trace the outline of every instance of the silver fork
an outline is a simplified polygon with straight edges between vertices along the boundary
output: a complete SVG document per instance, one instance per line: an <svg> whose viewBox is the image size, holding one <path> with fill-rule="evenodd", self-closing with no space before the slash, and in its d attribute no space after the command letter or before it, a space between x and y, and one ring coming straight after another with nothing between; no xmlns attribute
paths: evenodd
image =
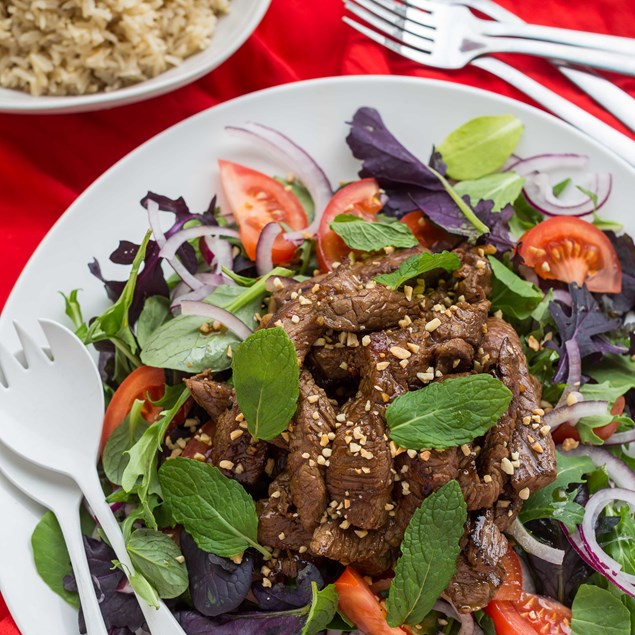
<svg viewBox="0 0 635 635"><path fill-rule="evenodd" d="M635 75L635 49L628 53L618 53L592 48L586 48L535 40L492 36L483 32L481 24L494 24L476 18L465 6L440 4L423 0L412 0L407 4L393 0L345 0L346 8L375 28L393 38L399 38L403 43L418 51L419 62L440 68L453 69L462 68L478 57L494 53L509 52L526 54L556 59L631 75Z"/></svg>
<svg viewBox="0 0 635 635"><path fill-rule="evenodd" d="M635 166L635 144L632 140L579 107L510 65L491 57L475 59L472 63L501 78L539 103L553 113L610 149L630 164ZM398 26L402 18L392 12L394 31L394 39L389 37L345 16L343 20L350 26L375 42L407 58L424 65L435 67L437 66L428 55L405 43L403 36L405 31Z"/></svg>
<svg viewBox="0 0 635 635"><path fill-rule="evenodd" d="M623 123L635 132L635 101L630 95L615 84L589 69L585 70L552 61L555 67L572 82L585 92ZM477 10L495 20L506 23L506 26L525 23L518 16L492 0L435 0L443 4L460 5ZM485 57L473 61L472 64L489 71L489 62L498 62L490 58ZM541 29L545 27L536 27Z"/></svg>

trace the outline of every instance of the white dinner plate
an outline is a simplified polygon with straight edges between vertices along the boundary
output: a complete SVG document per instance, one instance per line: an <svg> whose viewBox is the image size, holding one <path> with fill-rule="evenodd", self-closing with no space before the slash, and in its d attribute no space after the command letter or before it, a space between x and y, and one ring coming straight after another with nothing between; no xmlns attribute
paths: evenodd
<svg viewBox="0 0 635 635"><path fill-rule="evenodd" d="M287 172L242 140L225 133L225 125L258 121L283 131L313 155L334 184L355 177L359 163L353 159L345 141L352 115L360 105L378 108L389 129L420 157L427 158L433 144L440 143L450 131L475 116L516 114L527 126L517 152L521 156L549 152L576 152L590 155L590 170L612 172L614 184L612 194L601 215L623 222L630 232L635 231L635 218L630 212L634 198L635 171L599 144L550 115L521 103L480 90L450 83L404 77L364 76L333 78L291 84L251 94L207 110L167 130L128 155L96 181L64 214L36 251L18 281L0 318L0 339L15 351L19 345L11 324L14 318L35 329L37 317L48 317L68 323L59 291L81 288L80 298L86 318L98 314L108 305L101 283L89 274L87 263L97 256L107 277L126 278L127 268L110 264L108 257L121 238L139 242L147 228L146 216L138 201L150 190L174 198L183 195L192 210L203 211L218 188L217 158L241 162L271 174ZM0 478L0 508L4 512L0 529L0 587L23 635L74 635L78 632L75 612L43 585L33 566L29 537L41 511Z"/></svg>
<svg viewBox="0 0 635 635"><path fill-rule="evenodd" d="M256 28L268 9L271 0L231 0L229 13L219 19L209 45L206 49L184 60L183 63L153 78L115 91L75 96L34 96L19 90L0 88L0 112L53 114L92 111L133 103L161 95L192 82L215 69L235 52L243 44Z"/></svg>

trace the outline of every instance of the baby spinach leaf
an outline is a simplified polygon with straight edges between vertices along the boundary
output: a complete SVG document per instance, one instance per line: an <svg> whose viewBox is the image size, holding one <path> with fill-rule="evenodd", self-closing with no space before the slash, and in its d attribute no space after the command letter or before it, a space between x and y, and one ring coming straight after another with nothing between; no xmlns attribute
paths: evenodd
<svg viewBox="0 0 635 635"><path fill-rule="evenodd" d="M307 214L307 218L310 223L313 219L315 214L315 206L312 198L306 187L296 179L290 180L275 176L275 180L291 188L291 192L296 196Z"/></svg>
<svg viewBox="0 0 635 635"><path fill-rule="evenodd" d="M631 631L630 612L621 601L608 591L592 585L582 584L579 589L573 602L571 627L572 635L629 635Z"/></svg>
<svg viewBox="0 0 635 635"><path fill-rule="evenodd" d="M312 581L312 600L306 621L302 630L301 635L316 635L326 629L329 624L337 612L338 600L338 596L334 584L330 584L319 591L316 583Z"/></svg>
<svg viewBox="0 0 635 635"><path fill-rule="evenodd" d="M513 115L485 116L473 119L453 131L437 148L447 166L447 176L459 180L476 179L499 170L511 155L518 143L522 135L524 127L521 121Z"/></svg>
<svg viewBox="0 0 635 635"><path fill-rule="evenodd" d="M521 320L531 316L533 311L539 304L543 298L543 292L531 283L521 278L494 257L488 256L492 271L492 288L491 301L493 310L501 310L505 316Z"/></svg>
<svg viewBox="0 0 635 635"><path fill-rule="evenodd" d="M447 251L443 251L439 253L432 253L424 252L410 257L403 261L397 270L388 274L383 274L375 277L374 280L394 290L395 290L409 280L436 269L443 269L449 273L460 267L460 260L456 255Z"/></svg>
<svg viewBox="0 0 635 635"><path fill-rule="evenodd" d="M177 457L164 463L159 470L159 477L164 499L175 520L183 526L202 550L224 557L231 557L240 554L249 547L254 547L268 559L272 555L257 543L258 518L253 499L238 482L226 477L214 466L190 459Z"/></svg>
<svg viewBox="0 0 635 635"><path fill-rule="evenodd" d="M255 439L271 440L286 429L295 412L299 393L299 370L295 348L286 332L281 328L259 329L244 341L234 355L232 368L234 385L238 404L247 422L249 431Z"/></svg>
<svg viewBox="0 0 635 635"><path fill-rule="evenodd" d="M506 172L487 175L478 179L461 181L454 185L454 190L461 196L468 195L472 206L476 205L483 200L491 200L494 204L491 211L497 212L515 201L521 193L525 179L513 172Z"/></svg>
<svg viewBox="0 0 635 635"><path fill-rule="evenodd" d="M387 623L394 627L404 624L416 625L428 614L456 571L456 561L460 551L459 542L463 534L465 522L467 518L466 504L458 482L454 480L447 483L423 501L408 524L401 546L402 554L395 565L395 576L390 587L387 603Z"/></svg>
<svg viewBox="0 0 635 635"><path fill-rule="evenodd" d="M65 577L72 574L72 567L62 532L54 513L48 510L36 526L31 538L34 562L39 575L51 589L74 608L79 608L79 599L78 594L65 589L63 582Z"/></svg>
<svg viewBox="0 0 635 635"><path fill-rule="evenodd" d="M418 240L404 223L396 223L370 222L352 214L338 214L329 226L340 237L349 248L364 251L377 251L390 246L397 248L404 248L413 247L418 244Z"/></svg>
<svg viewBox="0 0 635 635"><path fill-rule="evenodd" d="M593 364L588 364L583 367L583 372L589 375L599 383L608 382L614 387L625 387L626 389L635 388L635 361L624 355L609 354L604 356L602 360L598 361L594 360Z"/></svg>
<svg viewBox="0 0 635 635"><path fill-rule="evenodd" d="M170 302L169 298L158 296L152 296L146 299L136 324L136 335L140 348L144 349L148 340L154 331L155 331L170 318L170 314L169 310Z"/></svg>
<svg viewBox="0 0 635 635"><path fill-rule="evenodd" d="M610 505L606 509L607 518L615 517L619 518L619 521L612 530L598 538L606 553L622 565L622 570L628 574L635 574L635 521L628 505L619 503Z"/></svg>
<svg viewBox="0 0 635 635"><path fill-rule="evenodd" d="M465 377L460 377L432 383L421 389L403 394L395 399L386 409L386 419L390 429L390 437L402 447L410 449L433 448L446 448L468 443L494 426L507 409L513 395L502 382L488 374L478 374Z"/></svg>
<svg viewBox="0 0 635 635"><path fill-rule="evenodd" d="M180 595L188 588L188 573L185 564L181 560L181 551L174 541L162 532L145 528L133 530L126 544L128 553L135 568L156 590L159 597L169 599Z"/></svg>

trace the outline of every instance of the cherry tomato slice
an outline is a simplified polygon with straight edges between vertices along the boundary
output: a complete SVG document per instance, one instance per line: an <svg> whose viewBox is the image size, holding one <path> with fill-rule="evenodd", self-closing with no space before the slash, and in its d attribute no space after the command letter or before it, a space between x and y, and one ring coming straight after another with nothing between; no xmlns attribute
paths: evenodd
<svg viewBox="0 0 635 635"><path fill-rule="evenodd" d="M295 195L282 184L269 176L236 163L220 160L219 162L221 185L233 215L239 226L239 235L249 259L255 260L258 240L263 228L272 221L282 223L294 230L300 230L307 227L308 221L304 209ZM272 250L273 264L286 263L293 259L296 249L292 243L278 235Z"/></svg>
<svg viewBox="0 0 635 635"><path fill-rule="evenodd" d="M591 292L620 293L622 285L622 274L620 262L614 249L607 236L599 229L592 224L579 218L562 216L547 219L526 232L522 237L518 251L527 266L532 267L540 277L569 283L575 282L580 286L585 283Z"/></svg>
<svg viewBox="0 0 635 635"><path fill-rule="evenodd" d="M341 262L351 250L337 234L329 228L330 223L337 215L345 213L355 215L369 221L373 220L375 216L382 208L382 204L379 198L379 186L375 179L369 178L348 184L339 190L333 197L327 206L321 219L317 234L317 243L316 247L318 262L322 271L331 271L335 262Z"/></svg>
<svg viewBox="0 0 635 635"><path fill-rule="evenodd" d="M516 601L520 599L522 592L523 584L522 569L519 557L511 546L509 546L507 553L502 559L502 563L505 571L505 578L503 584L499 589L494 599L497 601Z"/></svg>
<svg viewBox="0 0 635 635"><path fill-rule="evenodd" d="M335 586L338 594L340 611L365 635L404 635L409 632L400 627L390 627L386 621L386 611L363 578L356 570L349 566L335 582Z"/></svg>
<svg viewBox="0 0 635 635"><path fill-rule="evenodd" d="M528 593L522 593L520 600L515 602L492 600L484 610L494 622L497 635L571 635L571 610L553 599Z"/></svg>
<svg viewBox="0 0 635 635"><path fill-rule="evenodd" d="M432 250L438 250L446 248L453 248L456 244L456 238L443 229L428 220L421 211L413 211L406 214L400 219L402 223L406 224L417 239L421 245Z"/></svg>
<svg viewBox="0 0 635 635"><path fill-rule="evenodd" d="M555 444L560 444L567 438L580 442L580 436L577 428L567 423L563 423L551 434ZM619 425L619 421L615 420L607 424L593 429L594 434L606 442L615 432ZM625 406L625 398L620 395L616 400L610 412L616 416L622 414Z"/></svg>

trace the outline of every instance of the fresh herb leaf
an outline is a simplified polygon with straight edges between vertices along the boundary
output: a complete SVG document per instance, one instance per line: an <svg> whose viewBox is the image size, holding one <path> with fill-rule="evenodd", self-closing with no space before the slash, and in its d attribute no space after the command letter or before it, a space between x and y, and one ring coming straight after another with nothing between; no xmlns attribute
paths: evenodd
<svg viewBox="0 0 635 635"><path fill-rule="evenodd" d="M484 200L493 201L493 206L491 211L498 212L508 205L514 202L520 194L525 181L524 178L512 172L505 172L486 175L478 179L461 181L454 185L454 189L461 197L468 195L472 206L476 206L480 201Z"/></svg>
<svg viewBox="0 0 635 635"><path fill-rule="evenodd" d="M459 258L454 254L447 251L437 253L432 253L424 252L410 257L403 261L397 270L391 273L377 276L373 280L395 290L409 280L436 269L443 269L449 273L459 268L461 264Z"/></svg>
<svg viewBox="0 0 635 635"><path fill-rule="evenodd" d="M447 166L447 173L451 178L459 180L476 179L499 170L510 157L517 145L523 133L524 127L521 121L513 115L485 116L473 119L453 131L437 148Z"/></svg>
<svg viewBox="0 0 635 635"><path fill-rule="evenodd" d="M169 313L170 299L163 296L151 296L145 300L145 302L136 324L136 335L140 348L144 349L152 333L170 319L170 311Z"/></svg>
<svg viewBox="0 0 635 635"><path fill-rule="evenodd" d="M299 370L295 347L284 329L276 328L258 330L244 341L234 355L232 367L233 371L233 380L238 404L245 417L249 431L255 439L271 440L286 429L296 410L299 391Z"/></svg>
<svg viewBox="0 0 635 635"><path fill-rule="evenodd" d="M491 296L492 310L501 310L505 316L520 320L528 318L540 303L544 295L541 290L531 283L521 278L494 257L488 256L492 271L492 292Z"/></svg>
<svg viewBox="0 0 635 635"><path fill-rule="evenodd" d="M402 554L395 565L395 576L391 584L387 602L387 623L394 627L404 624L416 625L428 614L456 571L456 561L460 551L460 540L464 531L464 525L467 517L466 504L458 482L454 480L447 483L424 500L414 514L407 527L401 546Z"/></svg>
<svg viewBox="0 0 635 635"><path fill-rule="evenodd" d="M631 359L623 355L606 355L601 361L595 362L591 365L585 365L583 371L598 382L603 383L607 383L616 388L625 388L625 391L635 387L635 360Z"/></svg>
<svg viewBox="0 0 635 635"><path fill-rule="evenodd" d="M592 223L600 230L605 231L622 232L623 228L623 224L618 222L607 219L600 217L598 213L594 211Z"/></svg>
<svg viewBox="0 0 635 635"><path fill-rule="evenodd" d="M34 562L39 575L51 589L74 608L79 608L79 598L77 593L66 590L63 583L65 577L73 574L70 559L60 526L53 512L47 511L37 525L33 532L31 540Z"/></svg>
<svg viewBox="0 0 635 635"><path fill-rule="evenodd" d="M589 190L579 185L576 185L576 188L590 199L594 206L594 211L597 211L598 203L598 198L596 193Z"/></svg>
<svg viewBox="0 0 635 635"><path fill-rule="evenodd" d="M178 560L182 554L175 542L164 533L151 529L144 528L133 531L126 543L127 550L133 564L138 573L144 576L155 589L161 598L174 598L182 594L188 587L188 573L185 564Z"/></svg>
<svg viewBox="0 0 635 635"><path fill-rule="evenodd" d="M88 326L84 321L80 304L77 295L78 297L79 288L71 291L68 296L60 292L65 302L65 313L71 320L75 328L75 333L80 340L85 341L88 330Z"/></svg>
<svg viewBox="0 0 635 635"><path fill-rule="evenodd" d="M552 187L552 189L554 196L559 197L570 184L572 180L570 178L566 178L558 183Z"/></svg>
<svg viewBox="0 0 635 635"><path fill-rule="evenodd" d="M635 574L635 522L629 506L625 504L618 504L609 505L605 510L607 517L619 518L617 525L607 534L605 534L598 538L605 551L614 559L622 565L622 570L628 574Z"/></svg>
<svg viewBox="0 0 635 635"><path fill-rule="evenodd" d="M582 584L578 590L572 606L572 620L571 625L572 635L631 635L631 624L629 611L620 600L608 591L592 585Z"/></svg>
<svg viewBox="0 0 635 635"><path fill-rule="evenodd" d="M407 248L416 246L419 242L406 225L398 222L394 223L370 222L352 214L338 214L329 226L344 242L349 248L368 252L377 251L390 246L397 248Z"/></svg>
<svg viewBox="0 0 635 635"><path fill-rule="evenodd" d="M118 569L124 573L128 581L132 587L136 595L143 599L152 607L158 609L159 607L159 597L156 590L146 578L138 572L132 573L129 567L120 561L116 559L112 561L113 568Z"/></svg>
<svg viewBox="0 0 635 635"><path fill-rule="evenodd" d="M585 481L584 475L595 471L595 466L588 456L571 456L557 452L557 476L556 480L544 488L533 493L524 504L519 516L523 524L532 520L541 519L554 519L563 522L570 531L574 531L576 527L582 520L584 513L584 508L573 500L578 490L569 491L572 485L580 484Z"/></svg>
<svg viewBox="0 0 635 635"><path fill-rule="evenodd" d="M510 220L510 228L513 234L517 236L521 236L525 232L544 220L544 216L530 204L522 193L516 200L513 205L515 213Z"/></svg>
<svg viewBox="0 0 635 635"><path fill-rule="evenodd" d="M232 557L240 554L249 547L254 547L269 560L271 554L257 543L258 518L253 499L237 481L227 478L214 466L189 459L177 457L164 463L159 470L159 478L165 502L177 522L183 525L187 532L192 536L199 547L205 551L224 557Z"/></svg>
<svg viewBox="0 0 635 635"><path fill-rule="evenodd" d="M338 596L334 585L330 584L319 591L316 582L312 582L312 600L306 622L302 630L301 635L316 635L326 629L329 624L337 612Z"/></svg>
<svg viewBox="0 0 635 635"><path fill-rule="evenodd" d="M448 448L470 442L494 426L507 409L512 397L511 391L499 380L488 374L478 374L465 377L460 377L432 383L421 389L406 393L396 398L386 409L386 419L390 429L390 437L401 446L408 449L435 448Z"/></svg>
<svg viewBox="0 0 635 635"><path fill-rule="evenodd" d="M279 177L273 177L278 181L284 185L290 187L293 194L295 194L307 215L309 223L313 220L315 213L315 206L312 198L306 187L296 179L290 180Z"/></svg>

